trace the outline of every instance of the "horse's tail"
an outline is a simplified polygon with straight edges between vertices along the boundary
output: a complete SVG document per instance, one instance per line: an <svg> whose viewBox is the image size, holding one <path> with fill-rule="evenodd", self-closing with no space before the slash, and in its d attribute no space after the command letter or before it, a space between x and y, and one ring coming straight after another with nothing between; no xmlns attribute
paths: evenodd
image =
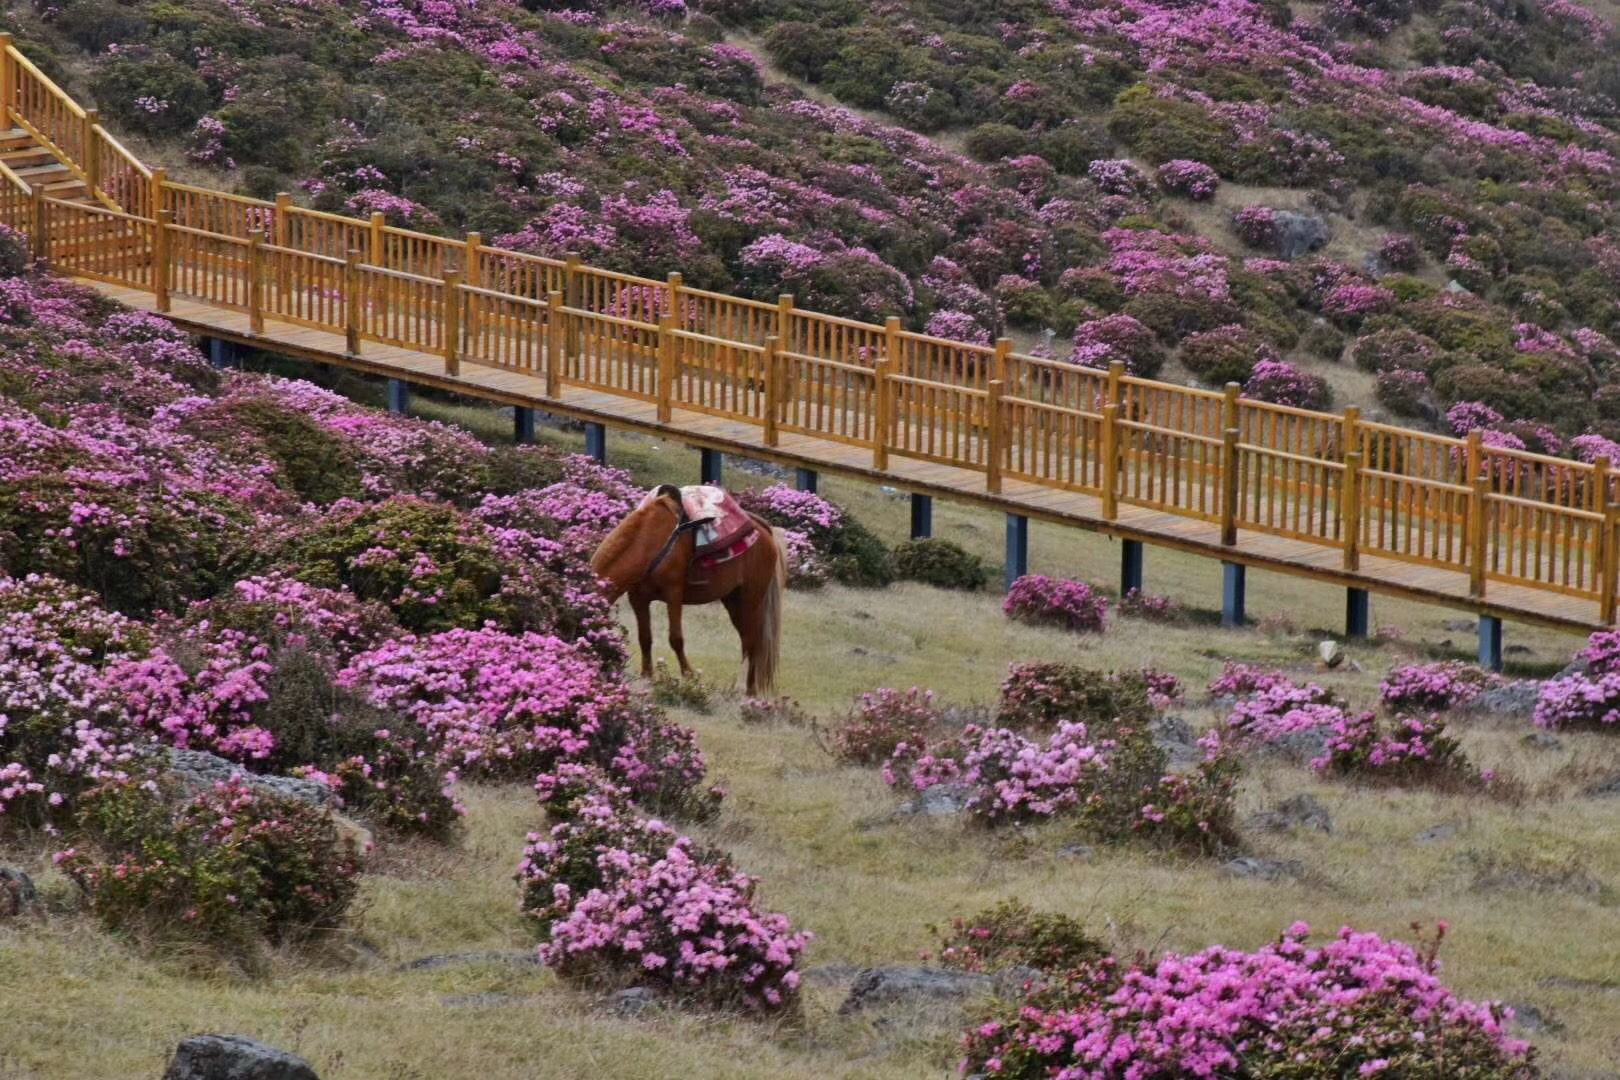
<svg viewBox="0 0 1620 1080"><path fill-rule="evenodd" d="M783 597L788 575L787 543L777 528L771 528L769 535L775 549L775 565L765 595L760 623L760 637L751 660L755 679L755 693L765 695L773 690L780 659Z"/></svg>

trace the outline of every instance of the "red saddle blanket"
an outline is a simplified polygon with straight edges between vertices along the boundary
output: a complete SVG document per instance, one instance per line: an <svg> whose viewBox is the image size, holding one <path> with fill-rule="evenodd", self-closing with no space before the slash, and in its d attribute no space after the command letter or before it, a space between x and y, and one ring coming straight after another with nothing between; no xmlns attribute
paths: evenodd
<svg viewBox="0 0 1620 1080"><path fill-rule="evenodd" d="M697 562L704 566L713 566L739 556L748 550L759 539L759 531L754 521L728 491L714 486L690 486L681 489L683 507L688 519L706 522L697 529Z"/></svg>

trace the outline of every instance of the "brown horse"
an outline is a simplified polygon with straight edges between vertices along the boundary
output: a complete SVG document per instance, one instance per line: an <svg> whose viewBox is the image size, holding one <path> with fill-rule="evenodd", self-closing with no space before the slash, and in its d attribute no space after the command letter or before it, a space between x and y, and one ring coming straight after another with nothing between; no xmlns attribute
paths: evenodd
<svg viewBox="0 0 1620 1080"><path fill-rule="evenodd" d="M760 538L742 554L712 567L696 564L697 532L682 506L680 490L671 485L660 485L600 543L591 560L592 570L602 579L610 603L627 594L636 618L643 676L652 675L651 603L662 600L669 612L669 640L684 676L692 673L683 648L682 613L684 605L722 602L739 634L747 670L747 691L750 695L772 691L780 655L782 596L787 576L787 550L785 542L768 523L750 514Z"/></svg>

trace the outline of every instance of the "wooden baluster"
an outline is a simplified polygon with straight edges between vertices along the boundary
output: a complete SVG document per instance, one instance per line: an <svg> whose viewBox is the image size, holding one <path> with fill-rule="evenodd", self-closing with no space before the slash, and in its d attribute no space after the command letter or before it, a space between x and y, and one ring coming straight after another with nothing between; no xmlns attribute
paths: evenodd
<svg viewBox="0 0 1620 1080"><path fill-rule="evenodd" d="M665 423L671 422L673 396L676 379L676 367L678 343L674 333L675 325L674 317L667 313L659 317L657 412L658 422Z"/></svg>
<svg viewBox="0 0 1620 1080"><path fill-rule="evenodd" d="M355 248L349 248L345 255L344 282L346 339L345 348L350 356L359 355L364 300L361 294L360 251Z"/></svg>
<svg viewBox="0 0 1620 1080"><path fill-rule="evenodd" d="M667 278L666 306L668 314L674 318L678 327L684 329L688 329L687 322L681 309L681 293L683 285L683 275L678 272L670 272Z"/></svg>
<svg viewBox="0 0 1620 1080"><path fill-rule="evenodd" d="M762 358L764 374L764 441L767 446L777 446L779 442L779 429L781 365L778 353L779 339L774 335L768 335L765 340Z"/></svg>
<svg viewBox="0 0 1620 1080"><path fill-rule="evenodd" d="M566 317L563 313L563 293L553 290L547 297L548 311L547 332L546 395L553 400L560 399L561 369L567 358L567 331L564 325Z"/></svg>
<svg viewBox="0 0 1620 1080"><path fill-rule="evenodd" d="M457 270L443 274L443 290L444 296L443 321L445 372L448 376L459 376L461 355L464 347L462 339L462 315L463 293L461 289L462 273Z"/></svg>
<svg viewBox="0 0 1620 1080"><path fill-rule="evenodd" d="M155 307L158 312L168 312L170 308L170 231L173 217L172 211L164 209L157 211L153 228L152 255L152 266L151 270Z"/></svg>
<svg viewBox="0 0 1620 1080"><path fill-rule="evenodd" d="M262 248L266 234L261 230L255 230L248 235L248 309L251 334L262 334L264 328L263 305L263 257Z"/></svg>
<svg viewBox="0 0 1620 1080"><path fill-rule="evenodd" d="M46 232L47 211L43 186L35 186L30 191L31 205L31 250L36 259L48 258L48 246Z"/></svg>
<svg viewBox="0 0 1620 1080"><path fill-rule="evenodd" d="M1620 503L1606 502L1604 508L1603 532L1601 544L1602 556L1599 560L1598 579L1600 614L1604 624L1613 625L1616 620L1617 589L1620 589Z"/></svg>
<svg viewBox="0 0 1620 1080"><path fill-rule="evenodd" d="M999 381L1005 384L1007 380L1007 360L1012 351L1013 343L1010 338L1003 337L996 340L991 361L990 381Z"/></svg>
<svg viewBox="0 0 1620 1080"><path fill-rule="evenodd" d="M1491 482L1485 476L1474 476L1471 483L1468 510L1468 552L1470 576L1470 596L1478 598L1485 594L1486 564L1489 538L1486 521Z"/></svg>
<svg viewBox="0 0 1620 1080"><path fill-rule="evenodd" d="M891 361L891 372L903 375L911 375L916 374L900 364L902 352L901 345L901 319L896 316L889 316L885 322L885 358Z"/></svg>
<svg viewBox="0 0 1620 1080"><path fill-rule="evenodd" d="M776 334L779 339L779 348L789 352L798 352L800 349L792 332L792 322L795 302L793 294L779 294L777 308L777 327Z"/></svg>
<svg viewBox="0 0 1620 1080"><path fill-rule="evenodd" d="M1117 519L1118 509L1120 452L1119 431L1119 419L1120 405L1111 402L1103 406L1101 426L1101 444L1099 460L1099 478L1102 502L1102 513L1105 520Z"/></svg>
<svg viewBox="0 0 1620 1080"><path fill-rule="evenodd" d="M583 285L580 256L576 253L570 252L565 256L564 285L562 300L564 306L577 310L582 308L582 299ZM579 328L577 320L567 318L563 320L565 332L564 338L565 356L571 362L579 353Z"/></svg>
<svg viewBox="0 0 1620 1080"><path fill-rule="evenodd" d="M887 358L878 361L874 366L875 392L875 408L873 445L874 453L874 469L886 470L888 466L888 441L892 425L892 409L891 404L892 386L888 383L893 361Z"/></svg>
<svg viewBox="0 0 1620 1080"><path fill-rule="evenodd" d="M987 408L988 440L986 470L986 490L993 494L1001 493L1002 485L1002 461L1005 443L1003 427L1004 423L1002 401L1005 384L1001 379L989 381L988 387Z"/></svg>
<svg viewBox="0 0 1620 1080"><path fill-rule="evenodd" d="M166 169L161 167L150 168L151 177L148 196L149 204L145 212L155 219L158 212L168 208L167 177Z"/></svg>
<svg viewBox="0 0 1620 1080"><path fill-rule="evenodd" d="M1227 427L1223 433L1221 465L1220 474L1222 483L1221 528L1221 544L1232 547L1237 541L1236 513L1240 484L1239 430L1235 427Z"/></svg>
<svg viewBox="0 0 1620 1080"><path fill-rule="evenodd" d="M1345 455L1344 469L1340 495L1340 513L1345 569L1354 571L1359 569L1359 552L1361 525L1361 480L1362 456L1357 450Z"/></svg>

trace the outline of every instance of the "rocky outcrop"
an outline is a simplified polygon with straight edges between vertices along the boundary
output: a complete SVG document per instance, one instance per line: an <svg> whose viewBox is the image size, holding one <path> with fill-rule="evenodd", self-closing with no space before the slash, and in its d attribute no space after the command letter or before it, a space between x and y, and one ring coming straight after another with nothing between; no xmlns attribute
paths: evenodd
<svg viewBox="0 0 1620 1080"><path fill-rule="evenodd" d="M319 1080L315 1070L304 1059L246 1037L237 1035L199 1035L184 1040L177 1049L163 1080Z"/></svg>

